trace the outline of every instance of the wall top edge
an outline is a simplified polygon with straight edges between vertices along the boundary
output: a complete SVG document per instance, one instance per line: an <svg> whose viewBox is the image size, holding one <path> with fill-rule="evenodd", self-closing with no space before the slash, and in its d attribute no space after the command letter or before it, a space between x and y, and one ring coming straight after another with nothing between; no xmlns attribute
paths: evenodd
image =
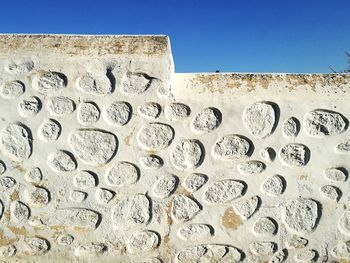
<svg viewBox="0 0 350 263"><path fill-rule="evenodd" d="M171 54L169 38L164 35L65 35L43 34L0 34L0 55L4 56L20 54L20 55L27 54L41 55L42 54L54 54L72 56L92 56L115 55L130 55L153 56L170 56Z"/></svg>
<svg viewBox="0 0 350 263"><path fill-rule="evenodd" d="M202 72L188 73L184 72L186 73L176 73L176 75L180 78L201 78L205 77L216 78L221 79L219 78L224 78L247 77L255 77L253 76L262 77L276 77L280 76L295 77L306 77L310 76L329 77L334 77L336 76L341 77L350 78L350 73L311 73L313 72L307 73L299 73L277 72L217 72L219 73L211 72Z"/></svg>
<svg viewBox="0 0 350 263"><path fill-rule="evenodd" d="M350 92L350 74L302 74L280 73L203 73L187 74L175 73L175 80L176 86L184 87L181 89L186 89L185 93L188 94L191 90L205 94L209 93L225 95L236 94L251 94L256 93L269 94L273 92L275 96L278 93L284 94L297 93L302 95L319 94L337 95Z"/></svg>

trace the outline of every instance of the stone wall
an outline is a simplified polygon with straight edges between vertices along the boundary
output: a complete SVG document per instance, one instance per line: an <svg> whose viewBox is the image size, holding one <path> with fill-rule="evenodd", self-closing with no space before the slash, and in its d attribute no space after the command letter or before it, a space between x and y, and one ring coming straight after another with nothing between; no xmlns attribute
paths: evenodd
<svg viewBox="0 0 350 263"><path fill-rule="evenodd" d="M175 74L169 41L166 36L96 36L42 35L0 35L0 258L5 261L56 262L275 262L348 262L350 258L350 186L348 180L350 141L348 130L350 111L347 95L350 90L350 76L333 74Z"/></svg>

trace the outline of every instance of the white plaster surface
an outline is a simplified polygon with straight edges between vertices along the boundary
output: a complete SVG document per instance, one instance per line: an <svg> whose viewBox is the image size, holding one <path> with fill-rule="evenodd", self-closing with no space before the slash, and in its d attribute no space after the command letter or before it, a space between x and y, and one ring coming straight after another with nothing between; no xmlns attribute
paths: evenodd
<svg viewBox="0 0 350 263"><path fill-rule="evenodd" d="M348 174L350 167L349 103L350 75L288 74L190 74L176 74L174 70L169 40L164 36L110 36L0 35L0 261L11 262L254 262L350 262L350 188Z"/></svg>

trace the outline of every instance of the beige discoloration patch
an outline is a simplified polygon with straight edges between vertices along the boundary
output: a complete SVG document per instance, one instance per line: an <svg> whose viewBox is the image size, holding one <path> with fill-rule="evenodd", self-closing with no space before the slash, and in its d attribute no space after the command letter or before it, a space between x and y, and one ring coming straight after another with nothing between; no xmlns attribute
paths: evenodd
<svg viewBox="0 0 350 263"><path fill-rule="evenodd" d="M171 243L171 239L169 234L167 234L162 238L160 247L161 249L160 254L161 254L163 259L166 260L169 258L169 255L173 254L174 248Z"/></svg>
<svg viewBox="0 0 350 263"><path fill-rule="evenodd" d="M135 128L134 127L130 134L124 137L124 143L129 146L130 146L133 141L133 137L135 132Z"/></svg>
<svg viewBox="0 0 350 263"><path fill-rule="evenodd" d="M12 226L7 226L10 230L13 233L18 236L26 236L28 235L28 231L24 228L26 227L20 227L20 228Z"/></svg>
<svg viewBox="0 0 350 263"><path fill-rule="evenodd" d="M120 251L121 255L125 255L127 250L126 251L126 247L124 244L120 249Z"/></svg>
<svg viewBox="0 0 350 263"><path fill-rule="evenodd" d="M195 198L193 196L193 193L192 193L187 190L181 185L179 185L176 190L175 193L177 194L181 194L191 198Z"/></svg>
<svg viewBox="0 0 350 263"><path fill-rule="evenodd" d="M167 219L167 223L170 227L173 223L173 220L171 216L171 203L170 201L166 207L166 211L165 209Z"/></svg>
<svg viewBox="0 0 350 263"><path fill-rule="evenodd" d="M21 163L14 163L14 166L13 167L20 172L23 173L27 170L25 169L24 169Z"/></svg>
<svg viewBox="0 0 350 263"><path fill-rule="evenodd" d="M18 240L18 238L16 239L10 239L4 236L4 234L2 230L0 230L0 247L3 246L12 244Z"/></svg>
<svg viewBox="0 0 350 263"><path fill-rule="evenodd" d="M19 192L16 190L12 192L10 196L10 200L13 201L15 201L19 199Z"/></svg>
<svg viewBox="0 0 350 263"><path fill-rule="evenodd" d="M237 215L232 207L230 207L226 209L224 214L222 218L222 224L225 228L234 230L238 228L239 226L243 224L243 223L239 215Z"/></svg>
<svg viewBox="0 0 350 263"><path fill-rule="evenodd" d="M308 180L308 176L306 175L300 175L299 178L299 180L303 180L304 181Z"/></svg>
<svg viewBox="0 0 350 263"><path fill-rule="evenodd" d="M52 232L56 233L54 234L57 235L57 233L62 232L66 230L66 226L62 225L53 225L55 226L50 226L50 229L54 231Z"/></svg>
<svg viewBox="0 0 350 263"><path fill-rule="evenodd" d="M11 214L9 210L8 210L4 212L4 216L7 221L10 221L11 217Z"/></svg>
<svg viewBox="0 0 350 263"><path fill-rule="evenodd" d="M89 232L89 230L83 227L75 227L72 229L76 232L82 234L80 233L85 233Z"/></svg>

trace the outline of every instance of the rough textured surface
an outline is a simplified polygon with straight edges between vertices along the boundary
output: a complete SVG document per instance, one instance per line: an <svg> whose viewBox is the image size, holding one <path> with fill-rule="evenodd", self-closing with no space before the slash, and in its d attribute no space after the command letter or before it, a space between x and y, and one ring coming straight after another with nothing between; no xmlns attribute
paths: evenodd
<svg viewBox="0 0 350 263"><path fill-rule="evenodd" d="M348 125L349 113L350 76L338 74L321 75L315 74L175 74L168 38L163 36L88 36L0 35L0 262L146 262L150 263L229 262L265 263L290 262L346 263L350 261L350 187L348 183L350 144Z"/></svg>
<svg viewBox="0 0 350 263"><path fill-rule="evenodd" d="M316 202L310 199L299 198L294 200L290 201L286 204L282 213L282 219L285 224L292 230L296 232L302 233L306 233L312 231L316 226L316 222L320 212L318 206Z"/></svg>
<svg viewBox="0 0 350 263"><path fill-rule="evenodd" d="M275 111L272 105L268 103L262 102L257 102L245 108L243 114L243 122L246 127L252 135L258 138L265 138L271 134L275 124L276 119L275 115L276 115Z"/></svg>

